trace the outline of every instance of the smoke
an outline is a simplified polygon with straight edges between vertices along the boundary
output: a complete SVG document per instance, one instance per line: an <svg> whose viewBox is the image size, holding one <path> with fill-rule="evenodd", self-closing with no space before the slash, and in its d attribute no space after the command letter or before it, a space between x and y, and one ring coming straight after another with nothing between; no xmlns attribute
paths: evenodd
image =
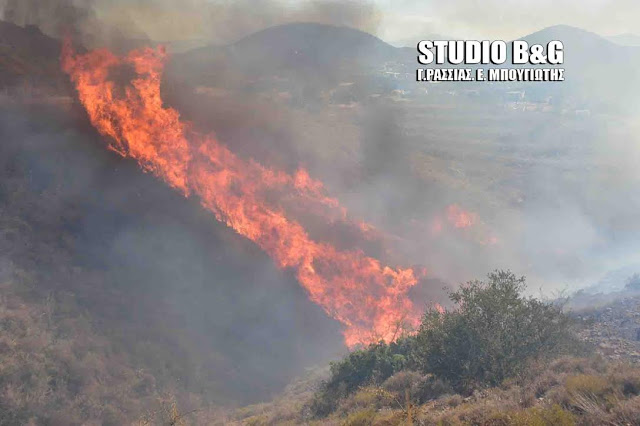
<svg viewBox="0 0 640 426"><path fill-rule="evenodd" d="M192 63L174 57L175 75L192 85L172 87L182 98L167 96L165 100L199 125L209 124L223 143L239 154L279 168L305 166L358 218L364 218L386 232L393 247L387 253L392 263L425 265L432 280L414 291L420 301L442 298L441 286L479 277L494 268L507 268L529 277L535 289L543 286L545 291L586 286L608 271L636 263L640 231L636 213L640 208L636 187L640 184L637 115L613 120L606 114L583 118L559 111L546 115L509 112L466 99L437 100L451 109L425 104L408 105L401 100L371 102L369 95L387 96L397 86L381 87L375 79L354 81L351 75L366 75L370 70L366 65L349 63L350 76L306 75L318 64L308 59L321 50L315 45L307 52L295 50L296 61L286 63L288 51L271 62L261 62L261 69L273 69L280 86L245 89L250 76L235 73L233 48L220 48L221 66L215 69L207 59L219 53L215 48L199 51ZM1 3L4 18L22 25L32 24L55 36L69 29L87 45L118 45L124 40L205 40L202 44L231 42L258 30L287 22L306 21L348 26L376 33L382 18L374 3L246 1L233 2L171 1L5 1ZM147 276L169 288L182 281L201 283L210 270L187 262L179 253L189 253L190 238L163 223L159 231L124 230L109 249L141 283L152 285L132 266L139 263L150 265ZM231 295L223 300L253 310L268 287L282 285L283 276L271 270L266 259L258 260L256 276L269 276L268 283L246 296ZM448 222L447 213L452 205L472 218L467 227ZM154 259L155 247L162 246L169 251L174 242L179 249L158 263ZM442 12L465 22L478 14L453 8ZM233 315L222 302L217 319L231 328ZM241 84L231 85L216 72L227 66ZM189 301L177 310L194 323L201 310L190 311ZM235 285L239 272L233 269L219 288ZM321 103L327 93L339 100L329 107ZM288 104L273 102L272 94L295 101ZM342 99L335 94L346 88L364 95L350 93ZM342 47L343 38L337 38L327 51ZM196 81L189 73L198 67L203 79ZM99 229L109 218L102 216L92 224ZM251 327L241 326L237 334L252 334ZM325 63L326 69L338 69L342 63ZM260 332L286 341L282 333ZM400 88L416 91L414 81ZM292 321L284 309L276 315ZM517 36L530 32L519 26ZM274 51L262 49L267 60ZM169 75L166 85L169 90L174 82ZM281 70L292 71L282 79ZM344 51L355 54L351 46Z"/></svg>
<svg viewBox="0 0 640 426"><path fill-rule="evenodd" d="M373 61L347 61L358 54L361 38L348 30L320 40L315 29L286 28L284 34L305 35L277 50L265 40L253 40L237 50L252 58L243 48L250 45L263 52L258 67L249 62L248 70L274 70L258 83L252 74L239 74L233 45L196 51L193 62L174 54L163 87L163 100L198 128L213 132L238 156L291 172L305 166L351 214L378 227L383 244L363 243L340 227L316 227L314 237L339 240L393 265L426 267L428 276L408 292L416 306L447 300L443 287L483 276L488 271L500 267L528 276L532 292L542 288L545 293L588 286L611 271L637 272L640 232L638 187L640 183L640 144L637 112L621 117L608 111L585 118L562 112L528 114L494 107L490 98L469 99L459 96L408 102L396 89L417 93L414 81L381 84L376 66L396 53L383 46ZM0 280L19 271L36 271L38 292L74 293L98 329L129 352L141 354L140 365L171 376L213 395L245 400L262 398L314 362L322 363L344 351L340 325L310 300L291 272L278 270L262 251L215 221L194 200L188 201L106 150L81 111L54 108L10 110L4 106L0 121L0 165L20 175L4 177L0 195L12 223L28 223L13 240L5 239L0 264ZM377 33L382 18L374 3L310 1L299 3L271 0L229 2L114 0L0 0L2 18L23 25L36 25L51 36L69 31L86 46L125 46L133 40L196 41L201 45L230 43L256 31L288 22L303 21L342 25ZM7 191L16 179L26 185L18 191ZM315 61L320 51L337 61ZM602 79L602 93L608 90L606 79ZM321 34L336 34L332 27ZM348 75L333 70L349 69Z"/></svg>
<svg viewBox="0 0 640 426"><path fill-rule="evenodd" d="M268 256L215 221L195 202L189 202L149 175L141 173L136 164L124 162L106 149L78 109L66 106L38 106L29 108L1 105L0 110L0 198L2 202L0 242L0 281L12 280L26 287L20 290L34 297L74 298L82 315L87 315L97 334L106 336L113 345L128 354L132 363L164 380L201 392L216 400L257 400L279 389L311 363L323 363L344 351L339 324L327 317L321 308L310 302L291 274L274 269Z"/></svg>
<svg viewBox="0 0 640 426"><path fill-rule="evenodd" d="M464 97L464 88L452 87L457 97L442 92L422 98L413 81L396 83L410 93L410 102L390 100L391 89L351 75L365 75L371 70L356 64L350 74L326 85L323 73L307 67L306 51L316 53L324 48L310 43L308 50L300 50L295 63L272 65L283 56L259 58L260 68L290 73L282 90L286 95L302 93L292 109L269 97L264 101L227 83L216 70L228 71L207 58L213 51L200 49L192 62L176 57L169 82L180 77L189 83L167 98L181 112L219 134L221 140L243 155L259 159L263 164L307 165L313 177L318 177L355 217L362 218L392 235L394 263L426 265L430 277L440 278L451 284L480 277L493 268L507 268L529 277L534 291L541 287L547 293L566 288L576 289L597 281L606 272L631 262L639 229L633 215L639 204L633 189L640 175L633 165L638 153L637 130L633 130L633 107L619 97L620 92L630 98L634 92L631 80L598 80L590 87L571 88L580 96L570 105L545 114L510 110L492 93L483 93L476 99ZM446 212L452 204L475 215L473 226L458 228L447 223ZM338 93L346 87L352 90L328 107L316 101L316 93ZM569 85L576 85L577 78L546 93L560 99ZM583 34L577 33L570 48L574 58L579 57ZM582 97L594 92L605 95L586 105ZM592 116L579 117L574 110L595 107ZM382 93L386 100L377 103L367 96ZM583 60L580 73L588 73L592 64ZM207 71L204 77L190 71L199 67ZM537 85L523 89L536 96ZM325 66L329 69L339 68L339 60ZM198 86L200 95L193 97L193 85ZM231 104L242 105L229 115Z"/></svg>
<svg viewBox="0 0 640 426"><path fill-rule="evenodd" d="M80 42L89 47L98 46L119 47L128 40L169 42L176 41L199 41L205 44L225 44L265 28L291 22L312 22L351 27L374 33L378 27L380 16L374 3L366 1L308 0L301 2L291 2L283 0L248 0L230 1L186 0L182 1L158 0L0 0L0 19L22 25L35 25L48 35L59 36L65 32L72 32Z"/></svg>
<svg viewBox="0 0 640 426"><path fill-rule="evenodd" d="M585 7L576 7L577 2L573 0L514 0L510 1L494 0L480 2L473 0L458 0L454 1L440 0L397 0L383 8L383 18L379 29L385 39L400 45L411 46L418 40L428 37L434 33L452 37L472 39L514 39L549 26L564 24L574 26L605 35L613 35L637 32L637 17L640 13L638 2L634 0L586 0L581 3Z"/></svg>

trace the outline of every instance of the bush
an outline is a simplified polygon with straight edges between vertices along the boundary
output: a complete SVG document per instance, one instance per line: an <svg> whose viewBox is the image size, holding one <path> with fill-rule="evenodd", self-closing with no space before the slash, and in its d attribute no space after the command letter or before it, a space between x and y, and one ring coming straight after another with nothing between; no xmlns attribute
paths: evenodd
<svg viewBox="0 0 640 426"><path fill-rule="evenodd" d="M331 365L331 378L323 383L310 405L311 412L317 417L324 417L335 411L341 401L364 386L381 386L397 396L402 396L407 389L415 402L423 403L454 391L468 394L475 389L501 384L508 378L524 379L526 369L535 361L541 362L579 345L571 330L569 317L564 314L560 306L523 296L526 281L509 272L497 271L488 275L488 282L472 281L463 286L449 296L457 307L449 311L427 310L416 335L403 337L399 341L388 344L381 342L353 352L341 361Z"/></svg>
<svg viewBox="0 0 640 426"><path fill-rule="evenodd" d="M570 394L582 394L600 398L612 392L612 387L609 381L605 377L594 375L581 374L579 375L571 376L567 378L565 386L567 390Z"/></svg>
<svg viewBox="0 0 640 426"><path fill-rule="evenodd" d="M631 425L638 424L640 417L640 396L637 396L628 400L621 401L620 404L612 409L610 424L627 425Z"/></svg>
<svg viewBox="0 0 640 426"><path fill-rule="evenodd" d="M523 371L532 360L557 354L575 339L570 331L569 318L563 314L561 307L523 296L526 281L507 271L497 271L488 275L488 282L472 281L449 295L458 308L443 312L433 309L425 313L417 336L415 352L419 365L423 372L433 374L451 383L458 391L465 392L479 386L497 385L507 378L512 377Z"/></svg>
<svg viewBox="0 0 640 426"><path fill-rule="evenodd" d="M376 416L376 411L372 409L366 409L354 412L347 417L344 422L344 426L368 426L372 424Z"/></svg>
<svg viewBox="0 0 640 426"><path fill-rule="evenodd" d="M545 426L549 425L560 426L572 426L576 424L574 416L568 411L563 409L560 405L555 404L545 408L535 407L520 411L514 414L510 422L513 426Z"/></svg>
<svg viewBox="0 0 640 426"><path fill-rule="evenodd" d="M610 376L611 381L619 388L623 395L628 397L631 396L636 396L640 395L640 371L632 365L628 364L621 364L616 366Z"/></svg>
<svg viewBox="0 0 640 426"><path fill-rule="evenodd" d="M414 338L403 338L388 345L382 342L370 345L368 348L354 351L341 361L331 364L331 378L323 384L320 390L316 395L311 405L311 411L317 416L325 416L334 411L338 404L339 400L352 393L364 385L376 385L380 384L397 372L405 369L409 365Z"/></svg>
<svg viewBox="0 0 640 426"><path fill-rule="evenodd" d="M436 399L443 395L453 393L453 389L446 383L432 375L423 375L414 371L402 371L389 378L383 383L382 388L394 395L397 400L405 400L406 391L408 391L412 402L420 404Z"/></svg>

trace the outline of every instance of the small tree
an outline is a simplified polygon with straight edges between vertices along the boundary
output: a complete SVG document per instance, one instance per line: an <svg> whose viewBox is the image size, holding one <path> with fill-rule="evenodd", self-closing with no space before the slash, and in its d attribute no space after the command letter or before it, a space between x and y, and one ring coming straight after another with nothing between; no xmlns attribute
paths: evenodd
<svg viewBox="0 0 640 426"><path fill-rule="evenodd" d="M488 282L471 281L449 295L457 309L441 312L432 308L425 313L417 337L416 352L417 362L421 369L448 381L460 391L467 391L477 386L496 385L520 372L533 359L552 355L573 340L570 330L568 317L564 315L560 306L522 296L525 285L525 277L519 278L509 271L496 271L488 275Z"/></svg>

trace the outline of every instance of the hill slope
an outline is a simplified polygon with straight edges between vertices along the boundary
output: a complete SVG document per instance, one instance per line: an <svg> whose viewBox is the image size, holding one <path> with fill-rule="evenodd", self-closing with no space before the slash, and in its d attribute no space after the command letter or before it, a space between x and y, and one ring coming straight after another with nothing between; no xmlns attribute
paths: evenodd
<svg viewBox="0 0 640 426"><path fill-rule="evenodd" d="M344 350L339 326L310 301L291 275L277 270L266 255L205 213L196 201L186 200L133 164L108 151L78 104L50 105L15 92L0 103L0 285L4 291L0 303L0 359L0 408L3 413L0 422L25 423L31 418L38 423L81 424L102 419L118 425L133 421L171 395L194 409L263 398L278 390L310 363L326 361ZM37 69L38 61L58 67L59 43L35 33L33 29L5 26L11 57L32 62L15 76L35 82L42 71L45 85L52 84L59 74ZM75 96L66 83L55 87L55 95ZM16 80L6 79L8 91L14 90Z"/></svg>
<svg viewBox="0 0 640 426"><path fill-rule="evenodd" d="M18 87L22 89L33 87L45 88L49 91L61 90L67 86L67 80L61 71L58 62L60 51L60 42L45 35L35 27L29 27L23 28L7 22L0 21L0 88Z"/></svg>
<svg viewBox="0 0 640 426"><path fill-rule="evenodd" d="M523 37L530 44L546 44L552 40L561 40L564 46L564 63L555 67L565 69L565 81L561 83L530 83L521 85L531 90L544 89L548 96L560 95L580 108L590 108L608 111L622 112L631 107L637 107L636 101L640 90L640 79L635 71L640 65L640 48L617 45L598 35L578 28L564 25L556 25ZM549 68L549 65L540 65L533 68Z"/></svg>
<svg viewBox="0 0 640 426"><path fill-rule="evenodd" d="M635 34L625 33L627 34L622 34L614 36L607 37L608 40L617 44L625 46L640 46L640 36Z"/></svg>
<svg viewBox="0 0 640 426"><path fill-rule="evenodd" d="M326 77L327 73L333 77L356 72L365 67L376 66L387 61L398 61L402 59L401 50L394 47L369 34L350 28L310 23L294 23L269 28L248 36L227 46L207 46L176 55L175 61L181 64L182 69L209 68L216 66L220 61L228 62L235 70L256 77L297 73L301 76L308 72L309 79ZM204 82L195 80L195 85ZM354 70L346 69L353 66Z"/></svg>

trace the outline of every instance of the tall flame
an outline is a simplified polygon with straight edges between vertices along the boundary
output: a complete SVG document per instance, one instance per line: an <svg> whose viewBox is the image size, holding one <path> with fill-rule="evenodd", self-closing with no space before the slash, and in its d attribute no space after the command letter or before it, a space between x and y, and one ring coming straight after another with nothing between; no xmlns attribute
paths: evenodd
<svg viewBox="0 0 640 426"><path fill-rule="evenodd" d="M330 243L313 240L301 224L288 216L284 208L273 202L267 194L275 191L297 201L336 211L344 217L345 211L336 200L327 196L322 183L314 180L302 169L292 175L265 167L252 160L243 160L219 143L213 135L200 135L182 121L177 110L163 107L160 92L161 75L167 55L163 48L132 51L125 57L119 57L104 49L82 54L75 54L68 40L62 52L62 67L76 85L79 97L96 129L110 139L109 147L123 156L136 159L142 168L153 173L185 196L197 196L205 208L238 233L252 240L271 256L278 267L295 269L298 281L307 291L311 300L318 304L331 316L344 324L345 343L351 347L380 340L392 341L404 325L415 326L420 316L406 293L418 282L413 269L391 268L357 250L339 250ZM134 68L135 76L123 90L110 78L113 70L124 65ZM367 224L358 224L363 233L370 229Z"/></svg>

